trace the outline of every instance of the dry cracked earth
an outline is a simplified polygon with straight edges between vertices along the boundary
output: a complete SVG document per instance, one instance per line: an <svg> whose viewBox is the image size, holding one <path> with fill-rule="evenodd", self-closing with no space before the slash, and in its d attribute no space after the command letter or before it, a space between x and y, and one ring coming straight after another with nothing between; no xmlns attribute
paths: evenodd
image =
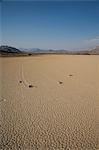
<svg viewBox="0 0 99 150"><path fill-rule="evenodd" d="M26 57L4 58L0 58L0 150L95 150L99 149L99 89L99 56L77 56L55 55L44 55L46 56Z"/></svg>

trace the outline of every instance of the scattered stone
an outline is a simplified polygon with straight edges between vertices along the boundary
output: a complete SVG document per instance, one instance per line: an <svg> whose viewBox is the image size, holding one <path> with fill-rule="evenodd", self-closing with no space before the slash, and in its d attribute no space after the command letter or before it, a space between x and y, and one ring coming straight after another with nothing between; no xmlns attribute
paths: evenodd
<svg viewBox="0 0 99 150"><path fill-rule="evenodd" d="M63 84L63 82L61 81L59 81L59 84Z"/></svg>
<svg viewBox="0 0 99 150"><path fill-rule="evenodd" d="M29 88L33 88L34 86L30 84L29 87Z"/></svg>
<svg viewBox="0 0 99 150"><path fill-rule="evenodd" d="M69 77L72 77L74 75L70 74L69 73Z"/></svg>

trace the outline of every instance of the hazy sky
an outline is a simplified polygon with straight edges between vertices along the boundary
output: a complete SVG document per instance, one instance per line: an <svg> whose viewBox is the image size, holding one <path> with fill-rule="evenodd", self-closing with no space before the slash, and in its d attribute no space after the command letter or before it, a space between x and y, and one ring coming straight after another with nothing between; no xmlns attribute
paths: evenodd
<svg viewBox="0 0 99 150"><path fill-rule="evenodd" d="M29 1L24 1L6 0L2 2L2 14L1 12L2 18L2 44L4 44L17 47L18 48L22 47L27 48L31 48L36 47L34 48L55 49L65 49L90 48L99 45L99 1L66 1L47 1L49 0L41 1L33 1L35 0Z"/></svg>

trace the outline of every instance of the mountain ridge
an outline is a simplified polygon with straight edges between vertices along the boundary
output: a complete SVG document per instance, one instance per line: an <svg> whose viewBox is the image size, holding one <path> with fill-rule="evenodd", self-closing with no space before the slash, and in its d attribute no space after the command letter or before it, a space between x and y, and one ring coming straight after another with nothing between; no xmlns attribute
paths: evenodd
<svg viewBox="0 0 99 150"><path fill-rule="evenodd" d="M90 50L72 51L61 49L63 50L52 50L54 49L45 50L37 48L32 48L28 50L29 49L23 49L25 48L18 49L14 47L3 45L1 46L0 47L0 54L3 55L8 55L12 54L15 55L13 54L21 55L19 54L23 55L27 55L40 54L60 54L75 55L99 55L99 46L96 46L96 48Z"/></svg>
<svg viewBox="0 0 99 150"><path fill-rule="evenodd" d="M14 47L2 45L1 47L0 45L0 53L22 53L20 50Z"/></svg>

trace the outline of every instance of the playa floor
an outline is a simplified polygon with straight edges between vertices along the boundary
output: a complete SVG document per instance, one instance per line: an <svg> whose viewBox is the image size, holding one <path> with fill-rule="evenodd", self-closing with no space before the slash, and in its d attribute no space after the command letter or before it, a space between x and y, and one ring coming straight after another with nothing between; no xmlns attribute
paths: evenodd
<svg viewBox="0 0 99 150"><path fill-rule="evenodd" d="M18 57L0 58L0 150L97 150L99 147L99 89L99 56L84 56L51 55L39 56L32 57Z"/></svg>

